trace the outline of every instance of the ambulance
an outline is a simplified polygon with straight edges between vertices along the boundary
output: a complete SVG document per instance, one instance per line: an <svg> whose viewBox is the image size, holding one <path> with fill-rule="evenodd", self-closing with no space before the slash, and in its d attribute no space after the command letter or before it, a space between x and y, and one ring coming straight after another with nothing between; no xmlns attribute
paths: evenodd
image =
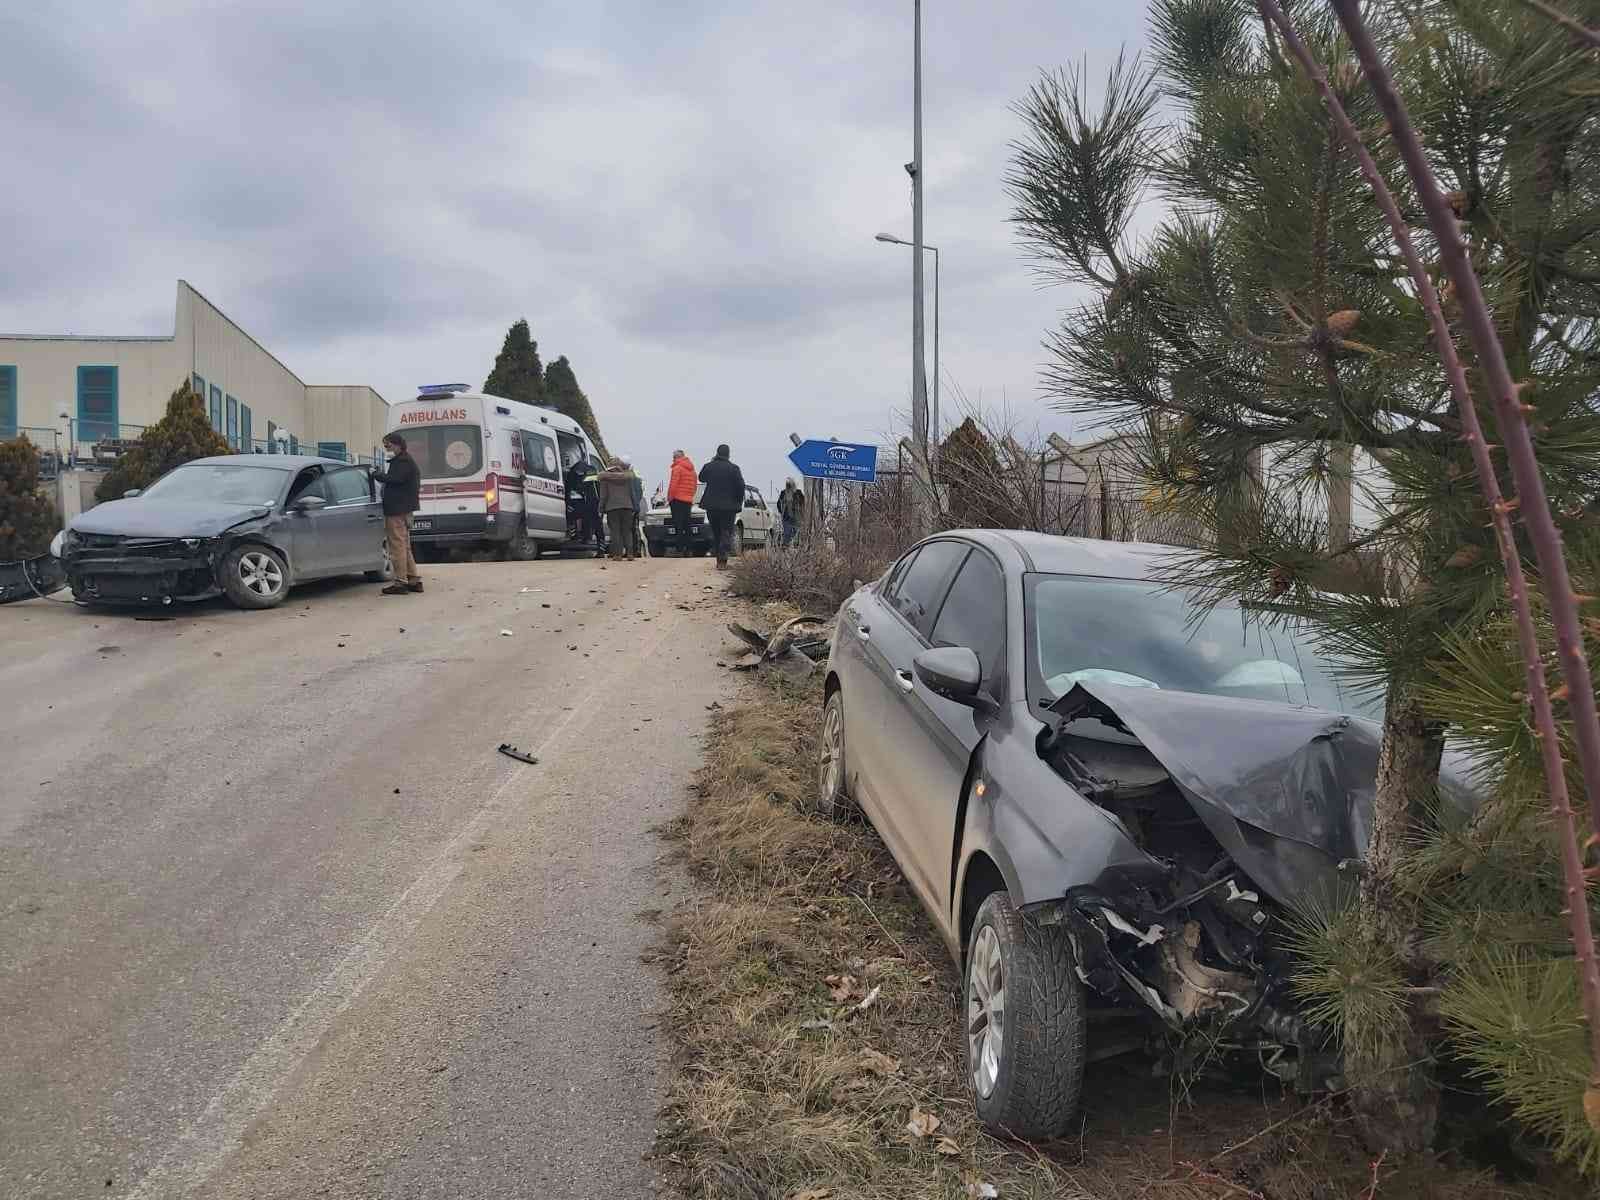
<svg viewBox="0 0 1600 1200"><path fill-rule="evenodd" d="M500 559L533 559L546 550L560 549L570 541L565 471L582 456L600 462L591 440L577 422L558 411L475 392L463 383L420 387L416 399L391 406L389 430L401 435L420 470L420 507L413 520L412 541L419 558L436 559L452 548L490 548Z"/></svg>

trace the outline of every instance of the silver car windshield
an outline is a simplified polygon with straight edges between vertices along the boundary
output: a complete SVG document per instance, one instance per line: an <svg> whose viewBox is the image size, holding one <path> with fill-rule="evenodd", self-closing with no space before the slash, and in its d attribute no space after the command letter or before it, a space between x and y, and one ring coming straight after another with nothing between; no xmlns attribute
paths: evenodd
<svg viewBox="0 0 1600 1200"><path fill-rule="evenodd" d="M1193 626L1194 606L1179 592L1167 592L1150 581L1056 575L1039 577L1032 591L1032 621L1038 674L1055 698L1067 693L1076 682L1097 682L1311 706L1377 719L1382 717L1382 697L1353 687L1338 677L1334 664L1317 646L1308 626L1284 617L1219 605Z"/></svg>
<svg viewBox="0 0 1600 1200"><path fill-rule="evenodd" d="M224 464L188 464L174 469L155 482L142 495L147 498L159 498L165 501L197 502L244 506L270 505L276 503L284 487L287 472L279 468Z"/></svg>

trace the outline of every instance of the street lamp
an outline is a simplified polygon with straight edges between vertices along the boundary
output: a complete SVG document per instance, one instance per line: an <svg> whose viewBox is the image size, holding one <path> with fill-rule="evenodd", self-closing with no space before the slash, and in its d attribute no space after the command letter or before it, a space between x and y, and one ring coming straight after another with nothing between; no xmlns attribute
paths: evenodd
<svg viewBox="0 0 1600 1200"><path fill-rule="evenodd" d="M939 350L939 247L924 242L923 249L933 253L935 261L933 337L934 376L931 412L931 440L935 453L940 443L940 377L941 373ZM915 248L913 243L885 232L875 235L875 241Z"/></svg>
<svg viewBox="0 0 1600 1200"><path fill-rule="evenodd" d="M75 465L76 455L76 441L74 437L74 419L71 413L67 411L63 411L58 414L59 418L67 421L69 430L68 465Z"/></svg>

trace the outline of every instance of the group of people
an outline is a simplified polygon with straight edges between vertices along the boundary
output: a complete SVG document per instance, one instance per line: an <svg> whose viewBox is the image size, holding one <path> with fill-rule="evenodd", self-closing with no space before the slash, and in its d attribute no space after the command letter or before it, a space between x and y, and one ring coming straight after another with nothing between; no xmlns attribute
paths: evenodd
<svg viewBox="0 0 1600 1200"><path fill-rule="evenodd" d="M644 557L643 521L647 511L643 484L627 454L621 454L604 470L586 459L580 459L567 471L566 486L577 507L579 541L591 542L613 559L628 560ZM681 554L690 554L692 541L692 509L698 496L709 526L719 568L726 569L738 514L745 504L746 485L740 468L732 460L729 445L719 445L715 457L696 472L692 461L683 449L674 450L665 492L676 544Z"/></svg>
<svg viewBox="0 0 1600 1200"><path fill-rule="evenodd" d="M567 467L564 479L580 542L589 543L615 560L630 560L645 557L644 520L647 511L643 483L627 454L621 454L606 468L582 454ZM692 510L697 498L707 517L719 570L727 567L739 514L745 504L746 484L740 467L732 461L730 447L724 443L698 473L684 450L674 450L665 492L679 553L690 554L692 542ZM383 501L387 538L394 570L394 582L382 590L388 595L423 591L410 541L411 519L419 507L420 472L400 433L390 433L383 441L389 465L370 469L373 479L384 484ZM785 544L793 540L804 509L804 494L789 480L778 503Z"/></svg>

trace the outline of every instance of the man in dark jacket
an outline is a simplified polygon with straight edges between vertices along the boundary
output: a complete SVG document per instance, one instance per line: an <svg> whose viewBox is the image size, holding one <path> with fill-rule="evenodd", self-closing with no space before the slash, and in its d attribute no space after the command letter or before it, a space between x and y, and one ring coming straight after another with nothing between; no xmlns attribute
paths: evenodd
<svg viewBox="0 0 1600 1200"><path fill-rule="evenodd" d="M390 460L386 471L375 466L368 469L372 478L383 484L382 507L385 519L386 537L394 581L381 590L384 595L397 595L424 591L411 545L411 526L414 513L419 509L420 473L418 466L408 453L404 437L396 431L387 435L382 444Z"/></svg>
<svg viewBox="0 0 1600 1200"><path fill-rule="evenodd" d="M599 466L582 453L568 470L565 480L569 495L576 500L578 516L578 538L580 542L593 542L598 551L606 551L605 528L600 506L598 481Z"/></svg>
<svg viewBox="0 0 1600 1200"><path fill-rule="evenodd" d="M700 502L710 525L719 569L726 569L737 516L745 504L746 485L740 468L731 462L729 445L723 444L718 446L715 458L702 467L699 478L704 487Z"/></svg>

